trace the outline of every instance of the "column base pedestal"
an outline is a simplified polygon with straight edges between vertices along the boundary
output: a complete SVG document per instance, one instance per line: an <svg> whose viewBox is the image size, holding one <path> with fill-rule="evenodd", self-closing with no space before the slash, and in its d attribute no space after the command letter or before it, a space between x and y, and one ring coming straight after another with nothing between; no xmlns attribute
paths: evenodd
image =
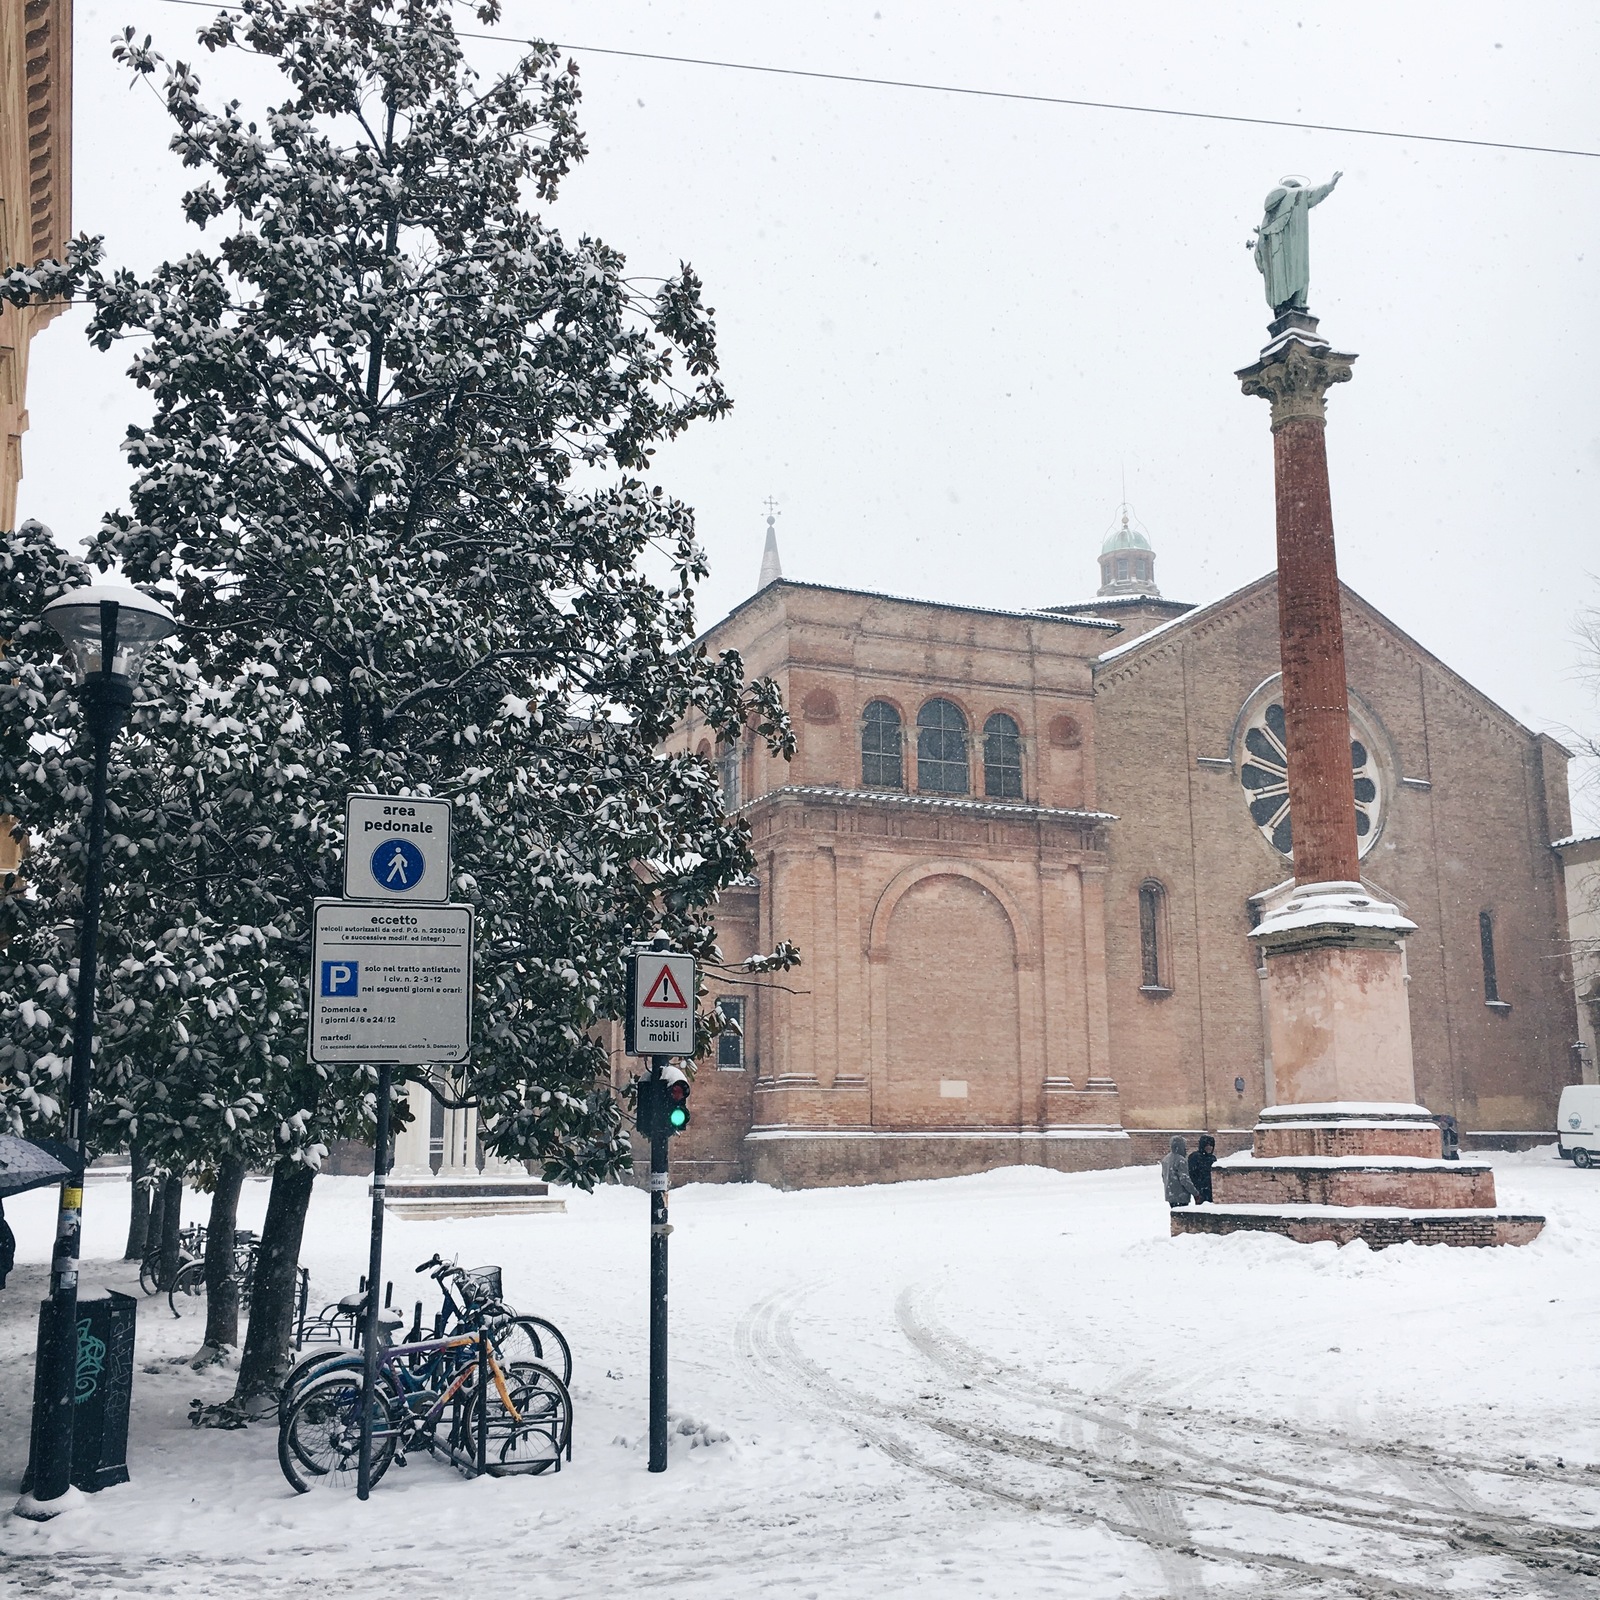
<svg viewBox="0 0 1600 1600"><path fill-rule="evenodd" d="M539 1180L467 1177L449 1178L393 1177L386 1187L385 1212L396 1216L420 1219L493 1215L564 1213L565 1199L549 1196L548 1185Z"/></svg>
<svg viewBox="0 0 1600 1600"><path fill-rule="evenodd" d="M1271 1232L1302 1242L1346 1243L1362 1238L1373 1250L1398 1243L1476 1246L1529 1243L1543 1229L1543 1217L1499 1211L1492 1168L1483 1161L1443 1159L1439 1128L1425 1108L1410 1103L1337 1102L1264 1108L1253 1134L1252 1149L1220 1160L1212 1170L1214 1203L1172 1211L1171 1234Z"/></svg>
<svg viewBox="0 0 1600 1600"><path fill-rule="evenodd" d="M1529 1244L1541 1232L1545 1218L1486 1210L1419 1211L1400 1208L1313 1206L1235 1206L1209 1205L1172 1213L1172 1234L1221 1234L1250 1231L1274 1233L1302 1243L1331 1242L1342 1245L1361 1238L1373 1249L1404 1243L1479 1247Z"/></svg>

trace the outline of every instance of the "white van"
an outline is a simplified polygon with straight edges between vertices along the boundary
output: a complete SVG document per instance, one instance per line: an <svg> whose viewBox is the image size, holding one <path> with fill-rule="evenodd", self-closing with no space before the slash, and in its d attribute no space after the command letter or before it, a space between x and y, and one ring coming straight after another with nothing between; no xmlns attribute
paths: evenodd
<svg viewBox="0 0 1600 1600"><path fill-rule="evenodd" d="M1558 1153L1579 1167L1600 1166L1600 1085L1574 1085L1562 1089L1557 1116Z"/></svg>

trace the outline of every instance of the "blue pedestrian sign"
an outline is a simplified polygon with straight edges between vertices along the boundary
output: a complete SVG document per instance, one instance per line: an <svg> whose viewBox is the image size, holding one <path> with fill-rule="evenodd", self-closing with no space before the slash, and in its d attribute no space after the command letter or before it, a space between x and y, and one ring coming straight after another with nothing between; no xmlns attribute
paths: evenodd
<svg viewBox="0 0 1600 1600"><path fill-rule="evenodd" d="M415 890L423 881L425 873L424 859L420 851L406 839L395 837L386 840L373 851L370 866L373 879L384 890L398 894L404 894Z"/></svg>
<svg viewBox="0 0 1600 1600"><path fill-rule="evenodd" d="M384 902L401 901L417 905L442 904L449 901L451 802L432 798L355 794L347 799L344 898L351 901Z"/></svg>

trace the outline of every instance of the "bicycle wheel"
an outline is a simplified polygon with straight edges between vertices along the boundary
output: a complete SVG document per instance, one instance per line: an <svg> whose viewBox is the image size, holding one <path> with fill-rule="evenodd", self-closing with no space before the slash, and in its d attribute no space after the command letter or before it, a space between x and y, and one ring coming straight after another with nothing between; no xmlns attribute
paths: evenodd
<svg viewBox="0 0 1600 1600"><path fill-rule="evenodd" d="M490 1476L531 1475L558 1468L563 1454L570 1454L573 1406L566 1386L555 1372L539 1363L523 1362L502 1369L515 1415L507 1409L491 1376L485 1417L480 1419L474 1395L469 1414L470 1443L475 1457L480 1428L487 1425L486 1470Z"/></svg>
<svg viewBox="0 0 1600 1600"><path fill-rule="evenodd" d="M152 1296L160 1291L160 1256L147 1256L141 1263L139 1278L140 1287L145 1294Z"/></svg>
<svg viewBox="0 0 1600 1600"><path fill-rule="evenodd" d="M284 1475L297 1492L304 1493L314 1488L355 1489L358 1480L362 1384L361 1373L335 1372L308 1384L291 1407L279 1430L278 1456ZM394 1458L398 1437L396 1414L387 1394L380 1388L374 1391L371 1413L372 1443L370 1482L375 1486Z"/></svg>
<svg viewBox="0 0 1600 1600"><path fill-rule="evenodd" d="M347 1347L334 1345L324 1347L303 1354L289 1370L280 1389L279 1406L279 1420L282 1425L294 1403L312 1381L351 1366L359 1372L362 1368L362 1354Z"/></svg>
<svg viewBox="0 0 1600 1600"><path fill-rule="evenodd" d="M181 1317L180 1301L192 1302L197 1299L203 1299L206 1294L205 1264L203 1260L187 1261L180 1267L168 1292L168 1303L174 1317Z"/></svg>
<svg viewBox="0 0 1600 1600"><path fill-rule="evenodd" d="M554 1324L535 1316L520 1316L492 1330L492 1337L502 1366L532 1362L552 1370L566 1386L571 1382L572 1360L567 1341Z"/></svg>

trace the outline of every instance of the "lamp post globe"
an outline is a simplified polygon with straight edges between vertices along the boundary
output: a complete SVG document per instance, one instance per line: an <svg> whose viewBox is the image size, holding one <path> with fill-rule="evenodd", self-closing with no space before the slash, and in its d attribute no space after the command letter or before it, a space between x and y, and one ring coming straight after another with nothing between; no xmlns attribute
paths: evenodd
<svg viewBox="0 0 1600 1600"><path fill-rule="evenodd" d="M96 582L68 591L45 605L41 618L67 643L81 683L92 675L120 676L136 683L152 646L178 632L179 625L166 605L132 587L108 582ZM108 664L105 659L108 642L112 653Z"/></svg>
<svg viewBox="0 0 1600 1600"><path fill-rule="evenodd" d="M73 659L94 753L75 1005L67 1135L76 1157L75 1170L62 1184L52 1264L48 1318L33 1424L32 1490L19 1509L29 1516L51 1516L50 1502L60 1501L71 1486L73 1408L76 1396L78 1267L82 1218L83 1173L87 1163L99 925L101 905L107 778L111 746L132 705L134 686L152 649L180 627L165 604L125 585L97 581L61 595L44 607L43 620L64 640Z"/></svg>

